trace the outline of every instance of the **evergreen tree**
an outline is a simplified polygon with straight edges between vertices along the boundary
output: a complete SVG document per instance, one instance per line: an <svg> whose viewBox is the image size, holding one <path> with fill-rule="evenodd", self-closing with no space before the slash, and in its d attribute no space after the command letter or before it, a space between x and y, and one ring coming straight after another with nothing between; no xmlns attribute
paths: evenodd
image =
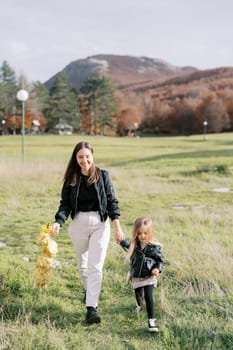
<svg viewBox="0 0 233 350"><path fill-rule="evenodd" d="M38 81L34 83L33 86L32 94L35 95L35 100L34 105L35 103L35 108L38 112L42 113L45 117L49 114L49 92L47 88L43 84Z"/></svg>
<svg viewBox="0 0 233 350"><path fill-rule="evenodd" d="M18 91L19 87L15 73L15 71L11 68L7 62L8 61L3 61L3 63L1 67L0 68L0 113L1 117L6 119L9 114L10 116L13 112L15 104L17 91Z"/></svg>
<svg viewBox="0 0 233 350"><path fill-rule="evenodd" d="M67 123L76 128L79 123L78 119L79 113L76 93L74 92L69 84L67 79L63 72L60 72L57 76L56 80L53 86L50 91L50 102L48 118L48 122L50 127L55 127L55 125L67 124Z"/></svg>
<svg viewBox="0 0 233 350"><path fill-rule="evenodd" d="M88 110L91 115L92 133L104 135L104 129L107 125L110 129L113 128L114 118L116 114L117 110L117 101L115 95L115 89L113 84L111 80L104 76L95 76L87 79L83 85L80 90L86 97L88 101Z"/></svg>

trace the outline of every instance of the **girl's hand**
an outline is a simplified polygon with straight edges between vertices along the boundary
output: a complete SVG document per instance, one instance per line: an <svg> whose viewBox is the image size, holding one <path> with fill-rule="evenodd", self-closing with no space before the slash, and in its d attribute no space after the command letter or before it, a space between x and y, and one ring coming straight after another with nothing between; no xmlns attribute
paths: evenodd
<svg viewBox="0 0 233 350"><path fill-rule="evenodd" d="M152 269L151 273L152 275L157 277L159 274L159 270L157 268L153 268L155 269Z"/></svg>
<svg viewBox="0 0 233 350"><path fill-rule="evenodd" d="M59 233L60 228L60 224L56 223L55 222L52 226L52 235L55 235Z"/></svg>

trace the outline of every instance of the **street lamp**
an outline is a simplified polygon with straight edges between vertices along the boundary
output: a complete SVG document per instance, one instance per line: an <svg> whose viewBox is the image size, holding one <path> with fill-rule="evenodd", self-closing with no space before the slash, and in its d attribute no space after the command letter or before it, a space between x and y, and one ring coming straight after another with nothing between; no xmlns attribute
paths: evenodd
<svg viewBox="0 0 233 350"><path fill-rule="evenodd" d="M137 134L138 124L136 121L134 124L134 136L137 137Z"/></svg>
<svg viewBox="0 0 233 350"><path fill-rule="evenodd" d="M2 123L2 135L6 134L5 133L5 126L6 122L3 118Z"/></svg>
<svg viewBox="0 0 233 350"><path fill-rule="evenodd" d="M207 130L208 122L206 121L203 122L204 134L204 139L206 142L207 138Z"/></svg>
<svg viewBox="0 0 233 350"><path fill-rule="evenodd" d="M18 91L16 96L18 100L22 102L22 116L21 131L22 149L22 160L24 164L24 144L25 126L25 102L28 98L28 96L29 96L27 91L23 89L22 89Z"/></svg>
<svg viewBox="0 0 233 350"><path fill-rule="evenodd" d="M106 106L103 104L101 107L100 122L100 135L103 136L104 136L104 128L105 120L106 110Z"/></svg>

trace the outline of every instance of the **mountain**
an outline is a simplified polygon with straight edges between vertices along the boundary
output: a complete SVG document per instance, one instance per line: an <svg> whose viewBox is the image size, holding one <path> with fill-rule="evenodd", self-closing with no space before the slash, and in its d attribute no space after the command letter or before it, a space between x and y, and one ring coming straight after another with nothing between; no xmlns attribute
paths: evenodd
<svg viewBox="0 0 233 350"><path fill-rule="evenodd" d="M202 70L197 70L193 72L188 72L184 74L177 75L174 77L170 77L167 79L163 79L162 81L146 82L131 84L129 86L125 86L121 88L124 91L128 91L126 90L137 92L142 92L154 89L159 89L163 88L166 89L169 87L174 86L179 87L177 86L200 85L208 85L208 86L216 84L221 81L222 88L233 87L232 82L233 84L233 67L220 67L218 68Z"/></svg>
<svg viewBox="0 0 233 350"><path fill-rule="evenodd" d="M71 86L78 92L85 80L89 77L102 74L108 76L115 84L117 89L116 93L119 103L119 111L117 131L118 135L126 135L138 125L147 133L161 134L190 134L203 132L203 121L208 121L208 132L233 131L233 67L220 67L212 69L200 70L194 67L178 67L159 59L144 57L139 57L112 55L97 55L71 62L62 71L66 76ZM53 86L58 73L44 84L49 89Z"/></svg>
<svg viewBox="0 0 233 350"><path fill-rule="evenodd" d="M233 67L220 67L218 68L205 70L201 70L169 78L162 81L147 82L135 84L130 84L129 86L125 86L120 89L123 96L127 96L127 93L145 94L152 99L158 99L161 101L165 101L181 99L185 97L193 97L199 94L203 96L206 94L214 94L217 96L229 95L233 90Z"/></svg>
<svg viewBox="0 0 233 350"><path fill-rule="evenodd" d="M102 74L110 77L115 84L117 88L123 88L121 87L137 84L148 84L162 81L166 79L197 71L197 68L191 67L179 67L166 62L160 59L155 58L112 55L97 55L74 61L69 64L62 70L68 79L71 86L77 91L78 91L86 79L91 76ZM49 90L53 85L57 74L44 83Z"/></svg>

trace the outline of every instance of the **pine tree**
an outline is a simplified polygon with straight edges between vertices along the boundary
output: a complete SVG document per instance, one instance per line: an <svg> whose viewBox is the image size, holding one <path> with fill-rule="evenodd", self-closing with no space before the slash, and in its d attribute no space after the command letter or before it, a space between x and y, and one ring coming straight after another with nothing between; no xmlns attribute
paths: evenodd
<svg viewBox="0 0 233 350"><path fill-rule="evenodd" d="M19 87L15 73L15 71L11 68L7 62L8 61L3 61L3 63L1 67L0 68L0 114L2 118L7 119L8 115L11 115L13 112L15 104L17 91L18 91Z"/></svg>
<svg viewBox="0 0 233 350"><path fill-rule="evenodd" d="M69 84L67 79L63 72L62 72L57 75L56 81L50 91L50 102L48 118L48 122L50 127L54 127L57 125L62 125L69 124L75 127L78 125L78 117L79 113L76 93L74 92Z"/></svg>
<svg viewBox="0 0 233 350"><path fill-rule="evenodd" d="M80 90L86 97L88 101L88 109L91 116L91 132L95 134L99 134L104 135L104 130L107 125L111 129L113 128L114 120L117 110L117 101L115 95L115 89L113 84L111 80L104 76L97 76L88 78L83 85Z"/></svg>
<svg viewBox="0 0 233 350"><path fill-rule="evenodd" d="M35 82L33 85L33 87L32 94L35 95L35 109L39 112L47 116L49 112L49 92L45 85L39 82Z"/></svg>

